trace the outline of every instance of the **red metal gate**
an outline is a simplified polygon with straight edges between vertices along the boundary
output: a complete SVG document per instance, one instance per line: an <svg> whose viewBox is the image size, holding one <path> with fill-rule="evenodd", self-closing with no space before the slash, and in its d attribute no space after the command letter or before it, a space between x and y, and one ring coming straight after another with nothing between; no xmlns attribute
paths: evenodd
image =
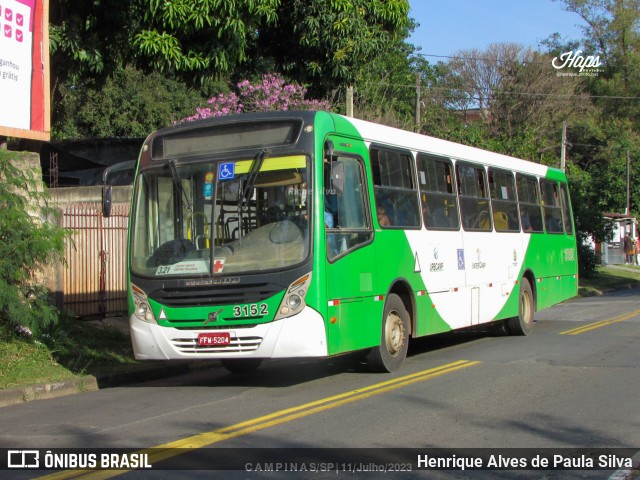
<svg viewBox="0 0 640 480"><path fill-rule="evenodd" d="M101 204L93 203L71 203L63 207L62 226L72 232L71 238L67 243L65 252L67 264L64 269L63 303L64 309L77 317L101 317L120 314L127 311L126 294L126 262L129 204L114 204L110 218L104 218L101 213Z"/></svg>

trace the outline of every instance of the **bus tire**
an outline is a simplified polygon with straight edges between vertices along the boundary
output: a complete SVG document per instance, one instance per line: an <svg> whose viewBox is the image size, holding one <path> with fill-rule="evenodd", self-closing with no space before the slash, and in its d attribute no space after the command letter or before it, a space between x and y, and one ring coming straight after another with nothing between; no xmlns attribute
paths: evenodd
<svg viewBox="0 0 640 480"><path fill-rule="evenodd" d="M245 373L252 372L258 369L264 359L258 358L238 358L236 359L227 359L221 360L222 366L232 373Z"/></svg>
<svg viewBox="0 0 640 480"><path fill-rule="evenodd" d="M392 372L398 370L403 363L406 357L408 349L409 331L409 315L402 301L398 295L394 294L389 294L385 303L382 324L382 328L380 345L371 349L367 356L367 362L370 369L375 372Z"/></svg>
<svg viewBox="0 0 640 480"><path fill-rule="evenodd" d="M510 318L506 322L507 331L512 335L518 335L525 336L531 334L533 329L535 307L533 294L529 280L525 278L523 278L520 285L519 302L519 312L517 317Z"/></svg>

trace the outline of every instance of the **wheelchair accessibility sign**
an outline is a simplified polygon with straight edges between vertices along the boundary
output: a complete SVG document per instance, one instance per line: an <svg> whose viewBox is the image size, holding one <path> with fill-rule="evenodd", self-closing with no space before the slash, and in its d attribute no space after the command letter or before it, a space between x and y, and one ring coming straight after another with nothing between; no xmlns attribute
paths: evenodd
<svg viewBox="0 0 640 480"><path fill-rule="evenodd" d="M225 162L219 164L218 171L218 179L221 181L230 180L234 179L235 175L235 162Z"/></svg>

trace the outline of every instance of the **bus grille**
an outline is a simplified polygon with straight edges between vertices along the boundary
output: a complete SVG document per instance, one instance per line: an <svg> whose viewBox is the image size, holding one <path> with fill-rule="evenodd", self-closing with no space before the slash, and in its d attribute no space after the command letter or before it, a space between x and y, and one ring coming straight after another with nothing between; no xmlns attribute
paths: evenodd
<svg viewBox="0 0 640 480"><path fill-rule="evenodd" d="M149 298L162 304L170 307L193 306L222 305L231 305L255 303L263 301L279 292L283 291L283 287L279 285L268 283L257 284L205 287L195 288L163 289L155 291L149 294Z"/></svg>
<svg viewBox="0 0 640 480"><path fill-rule="evenodd" d="M236 338L232 338L230 344L225 346L217 346L213 345L199 346L196 338L173 338L172 342L175 348L184 354L192 354L196 355L202 353L229 353L250 352L258 349L263 339L262 337L240 337Z"/></svg>

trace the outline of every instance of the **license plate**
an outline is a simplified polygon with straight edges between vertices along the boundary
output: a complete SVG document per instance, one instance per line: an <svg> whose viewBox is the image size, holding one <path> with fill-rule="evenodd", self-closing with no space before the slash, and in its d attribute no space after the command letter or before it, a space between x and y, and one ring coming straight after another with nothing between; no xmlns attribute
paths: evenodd
<svg viewBox="0 0 640 480"><path fill-rule="evenodd" d="M219 332L215 333L200 333L198 336L198 346L225 346L230 345L231 341L231 337L229 332Z"/></svg>

